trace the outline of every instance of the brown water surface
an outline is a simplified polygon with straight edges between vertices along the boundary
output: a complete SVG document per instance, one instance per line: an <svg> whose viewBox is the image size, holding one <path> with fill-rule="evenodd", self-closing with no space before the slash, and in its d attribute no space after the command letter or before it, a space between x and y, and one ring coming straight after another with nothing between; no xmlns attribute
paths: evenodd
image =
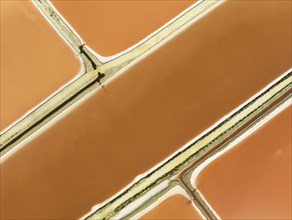
<svg viewBox="0 0 292 220"><path fill-rule="evenodd" d="M49 219L50 218L67 219L78 218L90 211L92 206L104 201L130 183L139 174L145 172L174 152L191 139L202 132L291 67L291 19L291 1L227 1L171 40L103 86L95 91L32 139L21 144L20 148L10 156L3 160L1 166L1 206L3 218Z"/></svg>
<svg viewBox="0 0 292 220"><path fill-rule="evenodd" d="M123 51L137 43L151 33L162 26L195 2L195 0L164 0L146 1L142 0L136 1L127 0L119 1L105 1L101 0L95 1L80 1L68 0L64 1L54 0L53 4L89 46L98 53L104 56L110 56Z"/></svg>
<svg viewBox="0 0 292 220"><path fill-rule="evenodd" d="M1 94L0 98L1 102L0 108L1 116L0 131L6 127L42 101L77 74L80 68L80 64L76 56L44 18L31 1L1 1L1 90Z"/></svg>
<svg viewBox="0 0 292 220"><path fill-rule="evenodd" d="M196 180L196 185L199 190L214 209L223 219L291 219L291 157L292 111L291 105L278 114L234 147L205 167L199 174Z"/></svg>
<svg viewBox="0 0 292 220"><path fill-rule="evenodd" d="M167 198L160 203L159 203L153 208L147 212L138 219L142 220L146 220L151 219L155 220L160 219L186 219L201 220L203 219L197 211L192 204L191 200L190 200L185 197L181 195L174 195L172 196Z"/></svg>

